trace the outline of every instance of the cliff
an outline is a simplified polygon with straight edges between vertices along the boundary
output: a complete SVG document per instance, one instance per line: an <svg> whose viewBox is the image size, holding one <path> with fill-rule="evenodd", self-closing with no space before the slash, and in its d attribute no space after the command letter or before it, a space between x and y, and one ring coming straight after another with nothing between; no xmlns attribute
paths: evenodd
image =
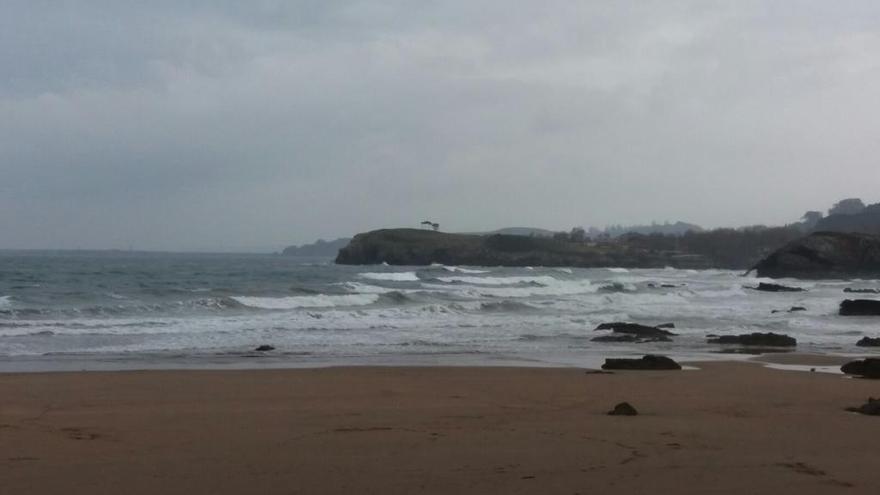
<svg viewBox="0 0 880 495"><path fill-rule="evenodd" d="M786 245L758 263L754 268L760 276L769 277L821 278L880 277L880 237L872 235L856 233L824 232L816 232Z"/></svg>
<svg viewBox="0 0 880 495"><path fill-rule="evenodd" d="M356 235L346 248L341 249L336 259L337 264L379 264L383 262L394 265L427 265L434 263L454 265L501 266L552 266L595 267L612 266L638 268L673 266L692 268L707 268L711 263L699 256L689 256L678 253L660 253L637 249L620 244L591 244L576 242L569 242L548 238L496 234L486 236L463 234L453 234L415 229L385 229Z"/></svg>

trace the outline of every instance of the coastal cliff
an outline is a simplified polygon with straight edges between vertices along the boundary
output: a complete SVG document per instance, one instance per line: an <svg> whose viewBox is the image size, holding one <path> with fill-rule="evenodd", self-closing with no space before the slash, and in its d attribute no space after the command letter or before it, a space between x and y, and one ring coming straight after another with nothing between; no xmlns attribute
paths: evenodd
<svg viewBox="0 0 880 495"><path fill-rule="evenodd" d="M702 257L677 253L652 252L621 245L567 242L549 238L497 234L488 236L446 233L415 229L384 229L356 235L348 245L339 251L335 263L352 265L387 263L393 265L427 265L434 263L454 265L501 266L538 266L595 267L612 266L636 268L654 268L668 266L687 268L708 268L710 263Z"/></svg>
<svg viewBox="0 0 880 495"><path fill-rule="evenodd" d="M758 263L754 268L759 276L765 277L824 278L873 277L880 276L880 237L861 233L816 232L786 245Z"/></svg>

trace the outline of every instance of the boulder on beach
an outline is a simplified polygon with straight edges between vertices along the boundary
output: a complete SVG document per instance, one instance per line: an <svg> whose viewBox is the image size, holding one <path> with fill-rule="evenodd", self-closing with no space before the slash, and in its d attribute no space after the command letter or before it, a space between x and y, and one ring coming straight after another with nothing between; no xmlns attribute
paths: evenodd
<svg viewBox="0 0 880 495"><path fill-rule="evenodd" d="M627 402L621 402L616 405L612 410L607 413L608 415L621 416L634 416L638 415L638 411L630 404Z"/></svg>
<svg viewBox="0 0 880 495"><path fill-rule="evenodd" d="M631 334L643 337L672 336L677 335L657 326L651 326L627 322L612 322L599 324L596 328L595 331L606 330L611 330L615 333L627 334Z"/></svg>
<svg viewBox="0 0 880 495"><path fill-rule="evenodd" d="M756 286L745 286L745 288L758 291L771 292L802 292L806 290L798 287L792 287L778 284L761 282Z"/></svg>
<svg viewBox="0 0 880 495"><path fill-rule="evenodd" d="M860 347L880 347L880 337L876 338L864 337L855 344Z"/></svg>
<svg viewBox="0 0 880 495"><path fill-rule="evenodd" d="M858 299L853 300L847 299L840 304L839 314L843 316L880 316L880 300Z"/></svg>
<svg viewBox="0 0 880 495"><path fill-rule="evenodd" d="M785 311L786 312L790 313L797 312L806 311L806 308L801 306L792 306L792 307ZM771 313L774 314L781 313L784 311L780 310L772 310Z"/></svg>
<svg viewBox="0 0 880 495"><path fill-rule="evenodd" d="M880 358L867 358L865 359L852 361L843 365L840 370L845 374L858 376L866 378L876 379L880 378Z"/></svg>
<svg viewBox="0 0 880 495"><path fill-rule="evenodd" d="M771 333L750 333L752 334L729 335L720 336L708 339L708 343L713 344L730 344L748 346L777 347L790 347L798 345L796 339L786 335Z"/></svg>
<svg viewBox="0 0 880 495"><path fill-rule="evenodd" d="M605 362L602 366L602 369L609 370L680 370L681 366L669 357L657 355L646 355L641 358L607 358Z"/></svg>
<svg viewBox="0 0 880 495"><path fill-rule="evenodd" d="M852 407L846 408L847 411L854 412L867 415L880 415L880 399L868 398L865 404L857 407Z"/></svg>

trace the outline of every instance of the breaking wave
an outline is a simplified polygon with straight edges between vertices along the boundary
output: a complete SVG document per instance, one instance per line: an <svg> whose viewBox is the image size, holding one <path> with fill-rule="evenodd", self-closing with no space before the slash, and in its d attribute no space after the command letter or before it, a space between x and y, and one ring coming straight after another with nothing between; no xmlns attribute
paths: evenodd
<svg viewBox="0 0 880 495"><path fill-rule="evenodd" d="M364 306L376 303L381 297L377 294L364 294L330 295L321 294L312 296L270 297L232 297L232 299L245 306L253 308L277 310L307 308L322 308L356 306Z"/></svg>
<svg viewBox="0 0 880 495"><path fill-rule="evenodd" d="M406 282L416 282L420 280L418 276L415 272L378 272L376 273L363 273L359 274L360 277L372 280L381 281Z"/></svg>

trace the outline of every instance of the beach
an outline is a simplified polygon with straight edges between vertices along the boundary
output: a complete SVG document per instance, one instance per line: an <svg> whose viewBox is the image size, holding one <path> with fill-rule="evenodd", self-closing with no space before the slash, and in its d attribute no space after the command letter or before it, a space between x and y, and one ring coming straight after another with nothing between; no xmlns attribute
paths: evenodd
<svg viewBox="0 0 880 495"><path fill-rule="evenodd" d="M595 493L876 493L880 486L876 460L879 419L843 411L880 394L877 381L853 379L837 374L774 370L755 362L695 363L696 370L599 374L576 368L378 367L271 370L136 371L0 374L0 478L4 493L26 494L255 493L283 494L344 493L504 493L584 494ZM605 414L620 401L628 401L641 412L632 418Z"/></svg>

